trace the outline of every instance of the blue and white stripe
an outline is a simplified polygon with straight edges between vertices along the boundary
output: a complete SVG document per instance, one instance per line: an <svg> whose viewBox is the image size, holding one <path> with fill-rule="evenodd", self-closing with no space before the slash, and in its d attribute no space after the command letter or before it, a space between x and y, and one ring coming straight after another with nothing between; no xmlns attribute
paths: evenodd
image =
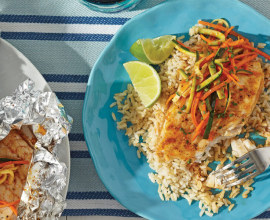
<svg viewBox="0 0 270 220"><path fill-rule="evenodd" d="M166 0L145 0L134 10L117 14L104 14L88 10L87 8L80 4L78 0L71 1L61 0L53 0L41 1L31 0L27 1L9 0L1 0L0 9L0 23L1 37L7 40L27 56L39 70L66 108L68 112L74 119L74 124L71 135L69 134L71 153L71 175L69 189L67 196L67 207L62 214L70 216L91 215L133 217L138 216L126 209L113 198L106 189L100 180L96 172L90 155L87 149L83 134L81 116L84 96L89 74L98 56L119 28L132 17L151 7ZM256 218L265 219L270 217L270 209Z"/></svg>

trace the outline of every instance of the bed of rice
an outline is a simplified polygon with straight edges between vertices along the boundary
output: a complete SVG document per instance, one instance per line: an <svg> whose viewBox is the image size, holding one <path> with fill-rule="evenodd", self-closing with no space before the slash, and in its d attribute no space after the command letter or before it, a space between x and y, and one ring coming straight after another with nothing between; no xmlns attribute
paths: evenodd
<svg viewBox="0 0 270 220"><path fill-rule="evenodd" d="M177 159L166 161L163 157L159 157L155 152L164 120L165 120L166 108L165 102L170 95L176 92L181 78L177 70L182 69L188 70L193 68L196 59L175 50L171 53L171 57L161 64L159 73L162 84L162 92L160 98L152 108L145 108L141 102L140 98L131 84L128 84L127 89L121 93L115 94L114 98L116 102L112 103L111 107L117 106L119 112L123 114L121 120L117 121L115 114L113 112L111 117L116 121L118 130L126 130L126 134L129 138L129 145L137 146L137 155L140 159L141 154L145 155L150 166L153 172L149 173L149 177L152 182L158 184L157 190L161 200L169 200L176 201L180 197L185 198L191 206L193 200L199 201L200 217L204 214L212 217L214 213L218 213L219 208L227 205L229 212L234 206L230 200L240 194L241 188L243 188L242 197L247 198L253 189L250 185L254 182L252 179L240 185L231 188L229 196L225 199L225 189L216 194L211 193L210 188L206 186L206 181L208 174L213 170L207 165L214 161L220 161L220 164L215 169L220 169L228 159L232 161L237 159L230 154L226 152L230 144L231 140L227 140L215 145L210 151L210 154L204 162L189 164L187 162ZM270 88L262 93L258 102L251 116L246 124L243 128L243 132L247 132L245 138L249 138L249 132L253 131L253 128L262 135L267 137L266 145L270 142L270 132L268 132L268 126L270 129ZM269 76L270 74L270 65L264 63L258 58L262 64L265 75L265 89L270 86ZM188 46L199 46L203 43L199 36L195 36L184 44ZM144 141L140 144L140 136ZM131 122L131 126L128 126L128 122Z"/></svg>

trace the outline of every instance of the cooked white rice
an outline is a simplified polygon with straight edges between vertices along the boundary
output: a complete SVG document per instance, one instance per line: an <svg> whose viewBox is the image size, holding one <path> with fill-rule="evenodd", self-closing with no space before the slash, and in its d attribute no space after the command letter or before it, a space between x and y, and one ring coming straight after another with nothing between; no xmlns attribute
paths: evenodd
<svg viewBox="0 0 270 220"><path fill-rule="evenodd" d="M127 90L121 93L115 94L114 98L116 102L112 103L111 107L117 105L118 111L123 114L121 119L117 123L117 130L126 130L126 134L129 138L129 144L137 147L137 155L139 159L143 153L146 157L149 165L153 172L149 174L149 178L153 183L157 183L157 190L162 201L166 201L170 200L175 201L180 197L185 198L190 205L195 201L199 201L200 216L205 214L211 217L214 213L218 213L219 208L223 206L228 206L229 212L235 205L230 203L230 198L234 198L240 194L240 187L244 188L243 198L247 198L249 193L254 189L250 186L254 181L250 180L236 187L232 187L231 192L228 198L224 198L225 191L224 190L219 193L214 195L206 185L205 181L211 168L207 165L214 161L220 161L221 163L217 168L221 168L227 159L233 160L237 159L226 152L230 144L230 140L223 141L210 150L208 158L201 163L188 164L180 159L166 160L155 153L156 147L160 137L160 134L165 117L166 109L165 102L170 95L176 92L181 76L177 70L183 69L192 71L193 66L195 62L195 58L184 54L174 49L170 58L160 65L160 76L162 87L162 92L160 98L152 108L145 108L142 103L137 93L131 84L127 85ZM255 128L262 135L268 137L266 144L270 143L270 133L267 131L270 126L270 97L269 99L270 88L261 95L261 96L251 116L242 131L247 133L246 138L248 138L250 132ZM265 76L265 89L270 86L269 76L270 72L270 65L262 63ZM192 39L184 43L188 46L192 45L201 46L202 42L199 35L195 35ZM140 143L140 137L143 139L144 143ZM128 127L127 125L128 121L132 124ZM116 116L112 114L113 119Z"/></svg>

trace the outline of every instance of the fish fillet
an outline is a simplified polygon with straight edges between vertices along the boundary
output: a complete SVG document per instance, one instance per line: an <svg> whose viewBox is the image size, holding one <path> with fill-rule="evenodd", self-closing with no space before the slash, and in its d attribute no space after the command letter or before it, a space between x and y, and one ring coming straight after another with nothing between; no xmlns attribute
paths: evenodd
<svg viewBox="0 0 270 220"><path fill-rule="evenodd" d="M19 160L31 161L33 150L25 140L24 141L25 137L22 137L20 131L12 130L4 139L0 141L0 158L7 158ZM29 166L29 164L20 165L20 169L23 175L21 177L16 171L14 181L11 185L6 183L0 184L0 199L8 202L12 202L20 199L26 180L27 175ZM0 208L0 220L9 220L16 219L16 217L9 207ZM19 206L17 204L15 207Z"/></svg>
<svg viewBox="0 0 270 220"><path fill-rule="evenodd" d="M212 141L203 139L203 134L199 135L193 142L192 138L195 132L195 127L191 119L191 115L184 112L180 109L179 102L172 104L167 111L164 124L161 133L161 140L157 149L157 153L163 155L167 159L172 159L176 158L184 160L200 161L202 159L205 152L209 151L210 147L222 140L233 137L241 133L241 131L247 119L251 114L263 90L264 80L264 75L260 64L257 60L249 64L250 71L255 71L259 74L250 75L238 74L239 82L243 87L237 86L234 82L230 82L229 85L230 96L227 107L226 113L223 117L217 118L218 114L223 113L226 107L227 99L219 100L216 109L213 124L211 130ZM196 115L198 123L200 121L200 115Z"/></svg>

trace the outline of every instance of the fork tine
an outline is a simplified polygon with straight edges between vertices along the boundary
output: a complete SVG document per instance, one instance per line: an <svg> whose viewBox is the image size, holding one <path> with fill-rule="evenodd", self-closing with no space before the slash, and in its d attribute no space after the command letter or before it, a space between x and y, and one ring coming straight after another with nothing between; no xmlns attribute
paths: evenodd
<svg viewBox="0 0 270 220"><path fill-rule="evenodd" d="M224 180L223 183L227 184L226 183L237 178L250 172L251 172L256 169L256 165L254 163L254 165L239 173L229 178Z"/></svg>
<svg viewBox="0 0 270 220"><path fill-rule="evenodd" d="M254 173L252 173L252 174L245 177L235 182L228 185L226 185L226 189L227 188L240 184L249 180L250 179L255 177L261 173L263 172L258 171Z"/></svg>
<svg viewBox="0 0 270 220"><path fill-rule="evenodd" d="M231 167L236 164L237 164L246 159L250 156L248 152L247 154L246 154L243 156L230 163L222 168L213 172L213 176L214 175L223 171Z"/></svg>
<svg viewBox="0 0 270 220"><path fill-rule="evenodd" d="M237 167L223 174L218 175L216 178L220 179L225 177L236 172L244 167L246 167L246 166L251 164L254 163L253 159L251 158L249 158L249 160Z"/></svg>

